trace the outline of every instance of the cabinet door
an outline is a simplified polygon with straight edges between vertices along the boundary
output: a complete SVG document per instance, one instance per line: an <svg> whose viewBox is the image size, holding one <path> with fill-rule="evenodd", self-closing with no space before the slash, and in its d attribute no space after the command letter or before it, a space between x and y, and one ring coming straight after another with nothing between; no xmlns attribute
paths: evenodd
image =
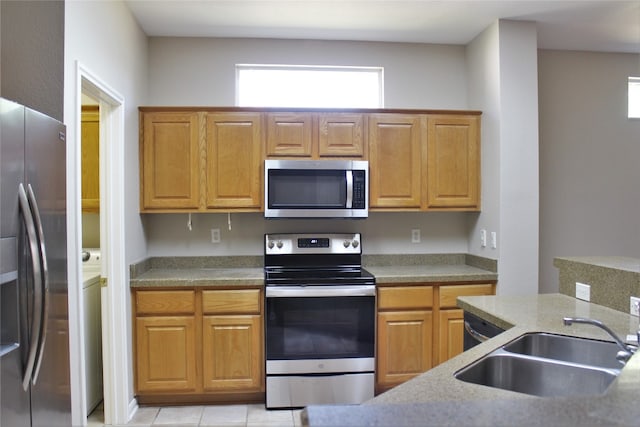
<svg viewBox="0 0 640 427"><path fill-rule="evenodd" d="M463 352L464 329L463 310L457 309L450 309L448 310L441 310L439 314L439 333L438 352L436 364L439 364Z"/></svg>
<svg viewBox="0 0 640 427"><path fill-rule="evenodd" d="M95 213L99 211L100 194L99 189L99 106L82 106L81 136L81 189L82 211Z"/></svg>
<svg viewBox="0 0 640 427"><path fill-rule="evenodd" d="M428 187L427 192L428 208L459 208L467 210L476 210L480 208L480 174L479 120L478 116L458 117L435 116L428 119Z"/></svg>
<svg viewBox="0 0 640 427"><path fill-rule="evenodd" d="M200 177L199 122L197 113L189 112L181 113L155 112L157 113L142 113L143 129L143 136L141 158L142 179L141 192L142 209L179 209L196 210L199 206L200 200Z"/></svg>
<svg viewBox="0 0 640 427"><path fill-rule="evenodd" d="M179 392L194 391L196 387L195 321L193 316L160 316L156 317L136 317L136 352L137 388L138 392L174 391Z"/></svg>
<svg viewBox="0 0 640 427"><path fill-rule="evenodd" d="M432 339L433 317L432 311L407 311L405 312L383 312L378 314L377 375L377 381L379 388L387 388L401 383L408 380L432 367Z"/></svg>
<svg viewBox="0 0 640 427"><path fill-rule="evenodd" d="M246 208L259 211L261 207L262 181L262 169L261 164L263 156L261 129L261 117L259 113L219 113L206 115L206 138L207 150L206 173L207 190L206 205L207 209L221 209Z"/></svg>
<svg viewBox="0 0 640 427"><path fill-rule="evenodd" d="M267 136L266 153L267 157L312 157L312 146L313 124L312 115L307 113L272 113L267 115Z"/></svg>
<svg viewBox="0 0 640 427"><path fill-rule="evenodd" d="M264 387L262 337L261 319L259 315L223 315L219 316L204 316L203 321L203 386L205 391L262 391Z"/></svg>
<svg viewBox="0 0 640 427"><path fill-rule="evenodd" d="M370 116L369 121L370 198L370 208L399 208L417 210L421 207L422 169L423 158L422 144L425 137L421 117L417 115L382 114Z"/></svg>
<svg viewBox="0 0 640 427"><path fill-rule="evenodd" d="M319 157L342 157L365 158L364 114L359 114L337 113L335 114L320 114L318 117L318 128L319 132L318 153Z"/></svg>

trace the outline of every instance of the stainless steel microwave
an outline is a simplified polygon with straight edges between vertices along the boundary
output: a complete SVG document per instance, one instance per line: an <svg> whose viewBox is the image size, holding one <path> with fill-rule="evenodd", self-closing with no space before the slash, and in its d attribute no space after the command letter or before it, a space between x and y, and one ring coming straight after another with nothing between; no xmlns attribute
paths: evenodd
<svg viewBox="0 0 640 427"><path fill-rule="evenodd" d="M367 218L369 199L368 195L369 177L368 161L350 160L265 160L265 218Z"/></svg>

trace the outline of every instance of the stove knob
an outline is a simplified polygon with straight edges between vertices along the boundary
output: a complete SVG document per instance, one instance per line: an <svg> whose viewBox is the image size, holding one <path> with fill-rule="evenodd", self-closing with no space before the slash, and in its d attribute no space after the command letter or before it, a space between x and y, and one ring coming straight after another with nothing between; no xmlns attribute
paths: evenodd
<svg viewBox="0 0 640 427"><path fill-rule="evenodd" d="M273 241L269 241L268 243L268 247L269 249L273 249L275 245Z"/></svg>
<svg viewBox="0 0 640 427"><path fill-rule="evenodd" d="M280 249L283 247L283 243L282 241L278 241L277 244L277 248Z"/></svg>
<svg viewBox="0 0 640 427"><path fill-rule="evenodd" d="M355 248L357 248L359 245L359 241L355 240L352 242L352 246Z"/></svg>
<svg viewBox="0 0 640 427"><path fill-rule="evenodd" d="M347 248L350 246L351 242L348 240L344 240L343 243L344 247Z"/></svg>

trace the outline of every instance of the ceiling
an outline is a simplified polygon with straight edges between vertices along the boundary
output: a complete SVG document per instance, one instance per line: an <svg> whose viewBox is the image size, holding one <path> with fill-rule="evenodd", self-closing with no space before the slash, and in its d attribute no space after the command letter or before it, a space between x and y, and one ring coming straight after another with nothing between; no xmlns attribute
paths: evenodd
<svg viewBox="0 0 640 427"><path fill-rule="evenodd" d="M398 0L124 0L147 36L194 37L310 39L426 43L464 45L498 19L526 20L537 22L539 48L550 49L640 53L640 0L632 1L595 0L579 1L550 0L546 1L425 0L410 1Z"/></svg>

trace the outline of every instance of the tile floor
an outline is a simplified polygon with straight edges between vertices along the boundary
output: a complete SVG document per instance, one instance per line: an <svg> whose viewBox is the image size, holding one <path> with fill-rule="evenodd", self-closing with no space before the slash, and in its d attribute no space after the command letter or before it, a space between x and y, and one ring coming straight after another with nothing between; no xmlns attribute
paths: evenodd
<svg viewBox="0 0 640 427"><path fill-rule="evenodd" d="M126 426L147 427L155 426L188 427L252 427L263 426L296 427L301 426L300 416L301 410L266 410L264 404L240 404L236 405L202 406L152 407L140 407ZM102 406L99 406L88 418L88 427L103 427L104 418Z"/></svg>

